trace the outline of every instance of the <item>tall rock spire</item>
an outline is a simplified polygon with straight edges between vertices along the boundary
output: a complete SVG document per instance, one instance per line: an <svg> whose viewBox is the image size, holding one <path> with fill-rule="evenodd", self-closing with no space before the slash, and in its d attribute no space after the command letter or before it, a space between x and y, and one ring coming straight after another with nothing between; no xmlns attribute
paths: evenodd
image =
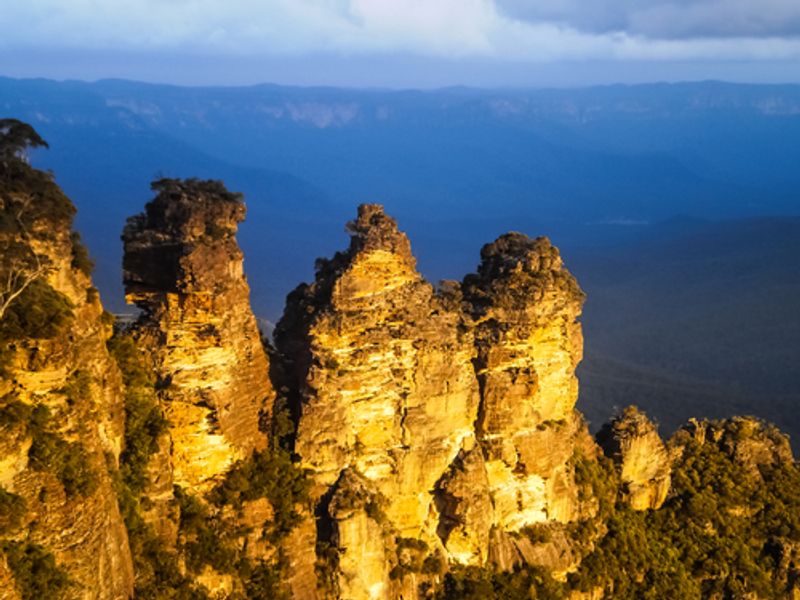
<svg viewBox="0 0 800 600"><path fill-rule="evenodd" d="M276 331L277 346L294 361L296 383L301 392L295 449L305 467L310 468L322 503L332 494L332 500L325 506L340 550L342 598L389 597L387 574L393 563L395 538L421 539L434 554L438 543L433 491L437 481L461 450L474 447L473 423L477 415L478 389L471 362L474 350L470 333L463 327L458 303L437 294L416 270L408 239L379 205L362 205L348 228L352 236L349 249L330 260L319 260L316 281L299 287L288 298L286 312ZM374 529L385 532L386 539L375 538ZM374 597L368 590L385 590Z"/></svg>
<svg viewBox="0 0 800 600"><path fill-rule="evenodd" d="M141 342L149 348L161 385L165 411L170 424L174 483L203 492L236 460L266 446L267 440L259 425L269 418L275 396L269 378L269 365L249 302L249 289L243 273L243 258L235 237L239 222L244 218L245 208L240 195L228 192L220 182L189 180L162 180L152 184L158 195L147 204L145 212L129 219L123 234L125 298L143 310L136 327Z"/></svg>
<svg viewBox="0 0 800 600"><path fill-rule="evenodd" d="M584 296L573 276L565 268L558 251L546 238L531 239L520 233L508 233L483 247L478 272L465 278L463 285L465 308L473 319L477 352L475 364L481 391L481 406L475 432L484 452L489 489L494 505L494 525L499 532L516 532L529 525L544 523L566 523L586 516L586 509L580 505L572 460L577 450L592 454L594 449L582 418L574 409L579 390L575 370L582 356L583 342L579 317Z"/></svg>

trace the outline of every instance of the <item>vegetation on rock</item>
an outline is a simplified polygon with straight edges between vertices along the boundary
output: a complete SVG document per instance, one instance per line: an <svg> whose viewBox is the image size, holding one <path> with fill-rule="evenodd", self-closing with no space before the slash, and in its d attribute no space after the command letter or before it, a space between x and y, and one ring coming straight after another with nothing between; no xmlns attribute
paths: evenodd
<svg viewBox="0 0 800 600"><path fill-rule="evenodd" d="M209 498L216 506L230 506L236 509L241 509L243 502L264 498L268 499L274 511L274 518L267 526L269 530L265 533L271 540L276 541L288 534L298 522L300 517L294 506L308 502L309 481L305 473L292 462L289 453L280 448L274 447L263 451L257 451L249 458L234 465L222 482L211 491Z"/></svg>
<svg viewBox="0 0 800 600"><path fill-rule="evenodd" d="M122 373L125 389L125 434L123 450L120 461L123 480L134 494L141 494L146 482L146 468L151 455L157 451L158 437L166 431L167 422L158 403L155 391L156 380L152 371L146 364L132 337L124 333L116 335L109 340L108 347Z"/></svg>
<svg viewBox="0 0 800 600"><path fill-rule="evenodd" d="M14 576L14 581L19 594L23 600L39 600L45 598L56 600L66 597L70 586L70 581L65 570L61 566L57 565L53 555L40 545L23 542L10 541L1 543L0 547Z"/></svg>
<svg viewBox="0 0 800 600"><path fill-rule="evenodd" d="M0 536L11 533L19 527L26 512L27 507L24 498L16 494L7 491L2 487L0 487Z"/></svg>
<svg viewBox="0 0 800 600"><path fill-rule="evenodd" d="M63 486L67 496L86 496L95 491L98 481L83 444L79 441L68 441L53 429L51 411L46 405L40 404L33 408L28 426L32 440L28 455L31 467L35 470L48 471L56 475Z"/></svg>

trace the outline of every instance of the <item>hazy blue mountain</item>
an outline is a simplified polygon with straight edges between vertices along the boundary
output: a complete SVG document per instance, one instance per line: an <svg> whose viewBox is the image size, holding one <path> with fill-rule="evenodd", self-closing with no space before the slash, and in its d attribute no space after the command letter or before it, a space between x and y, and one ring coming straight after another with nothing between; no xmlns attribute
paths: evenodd
<svg viewBox="0 0 800 600"><path fill-rule="evenodd" d="M457 88L426 92L285 87L265 85L242 88L186 88L118 81L91 83L0 79L0 101L4 114L34 123L54 149L35 157L36 163L53 169L80 209L79 224L99 260L98 279L112 306L120 308L117 265L119 258L118 234L125 219L149 197L148 182L157 175L217 177L246 193L251 213L242 233L258 309L273 319L281 312L282 298L300 274L308 278L315 257L343 244L329 241L361 201L380 201L399 218L417 240L421 266L432 278L457 277L474 265L477 245L508 229L549 233L560 243L619 235L627 224L665 219L680 214L714 218L797 212L800 171L793 165L795 140L800 139L800 86L750 86L715 83L603 87L574 90L480 90Z"/></svg>
<svg viewBox="0 0 800 600"><path fill-rule="evenodd" d="M800 170L796 166L800 136L800 85L747 86L712 82L671 85L611 86L569 90L483 90L456 88L422 92L262 86L239 88L186 88L119 81L90 83L0 79L0 113L32 123L52 147L32 157L36 166L51 168L79 208L78 225L98 263L95 280L112 310L125 310L121 297L119 236L126 216L139 212L151 195L148 182L159 176L218 178L246 194L249 214L240 234L257 314L273 321L281 314L285 294L300 281L311 279L316 256L328 256L348 243L343 226L360 202L382 202L409 234L422 271L429 279L460 278L478 264L480 245L509 230L552 237L589 294L585 319L588 356L582 370L582 410L594 421L606 418L612 406L636 402L656 415L668 430L690 415L751 412L776 421L786 430L800 435L796 411L800 349L800 225Z"/></svg>

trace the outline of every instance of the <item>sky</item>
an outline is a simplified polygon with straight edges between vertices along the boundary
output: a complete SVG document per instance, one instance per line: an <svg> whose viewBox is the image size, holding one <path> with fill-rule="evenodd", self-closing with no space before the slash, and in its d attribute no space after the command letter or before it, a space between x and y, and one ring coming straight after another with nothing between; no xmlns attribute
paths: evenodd
<svg viewBox="0 0 800 600"><path fill-rule="evenodd" d="M236 85L269 82L292 84L397 87L434 87L450 85L528 86L712 79L757 82L800 82L800 0L170 0L0 0L0 76L90 80L113 77L193 85Z"/></svg>

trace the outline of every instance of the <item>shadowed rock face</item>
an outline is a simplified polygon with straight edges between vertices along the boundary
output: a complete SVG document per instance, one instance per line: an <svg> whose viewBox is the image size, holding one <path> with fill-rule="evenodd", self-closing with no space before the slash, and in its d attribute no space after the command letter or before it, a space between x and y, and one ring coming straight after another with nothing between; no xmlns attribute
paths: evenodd
<svg viewBox="0 0 800 600"><path fill-rule="evenodd" d="M158 194L146 207L145 213L130 218L124 231L124 278L127 299L143 310L136 327L140 342L149 349L156 371L163 384L162 400L171 427L173 482L202 492L236 460L266 445L266 436L258 427L270 415L274 395L268 374L269 366L249 303L249 289L243 273L242 255L235 238L238 223L244 218L245 208L240 196L229 192L218 182L163 180L153 184Z"/></svg>
<svg viewBox="0 0 800 600"><path fill-rule="evenodd" d="M655 424L635 407L630 406L619 416L603 426L597 436L597 441L607 456L613 459L619 470L624 498L635 510L656 509L662 506L669 491L671 478L671 461L664 444L658 434Z"/></svg>

